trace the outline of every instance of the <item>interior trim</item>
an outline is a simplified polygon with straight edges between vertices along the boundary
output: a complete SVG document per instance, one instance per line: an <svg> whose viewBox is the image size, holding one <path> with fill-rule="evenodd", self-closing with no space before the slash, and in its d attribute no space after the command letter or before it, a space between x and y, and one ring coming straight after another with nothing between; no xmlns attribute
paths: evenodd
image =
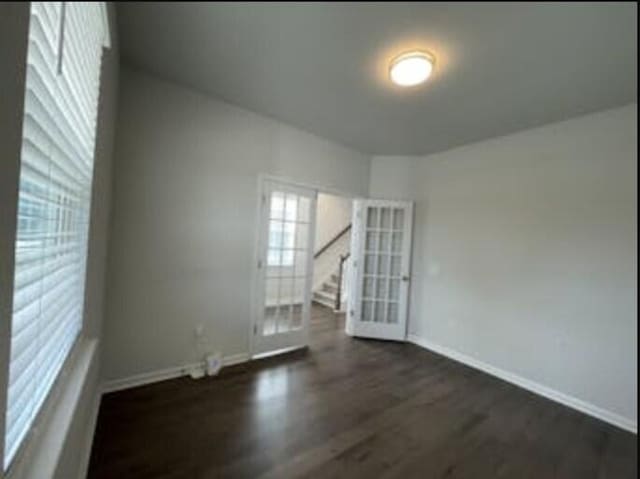
<svg viewBox="0 0 640 479"><path fill-rule="evenodd" d="M465 354L427 340L414 334L407 335L408 341L421 347L491 375L561 404L630 432L637 434L637 421L620 415L570 395L561 392L536 382L486 363Z"/></svg>
<svg viewBox="0 0 640 479"><path fill-rule="evenodd" d="M134 375L124 378L112 380L104 382L101 388L101 393L104 394L118 391L162 381L188 375L192 370L203 367L203 363L191 363L185 365L162 369ZM227 356L222 359L223 366L228 366L242 363L247 361L251 358L248 353L241 353Z"/></svg>
<svg viewBox="0 0 640 479"><path fill-rule="evenodd" d="M100 390L95 392L95 396L92 402L90 414L90 420L86 430L86 437L83 445L83 449L80 453L78 479L85 479L87 478L93 444L97 423L102 395Z"/></svg>

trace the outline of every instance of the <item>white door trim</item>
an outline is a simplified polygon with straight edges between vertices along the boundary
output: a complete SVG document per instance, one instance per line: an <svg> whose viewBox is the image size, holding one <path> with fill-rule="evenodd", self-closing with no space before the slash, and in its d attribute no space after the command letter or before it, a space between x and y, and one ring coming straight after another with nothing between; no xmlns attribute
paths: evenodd
<svg viewBox="0 0 640 479"><path fill-rule="evenodd" d="M343 197L353 199L351 200L360 199L366 199L365 197L335 188L315 183L296 180L289 177L273 175L271 174L262 173L258 175L258 181L259 185L263 185L265 181L272 181L292 185L290 186L312 189L316 190L318 194L321 193Z"/></svg>

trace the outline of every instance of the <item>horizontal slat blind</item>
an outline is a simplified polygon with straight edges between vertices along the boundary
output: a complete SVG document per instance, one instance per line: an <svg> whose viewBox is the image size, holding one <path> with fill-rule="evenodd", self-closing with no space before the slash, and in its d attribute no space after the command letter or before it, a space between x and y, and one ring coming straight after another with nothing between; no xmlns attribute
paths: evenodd
<svg viewBox="0 0 640 479"><path fill-rule="evenodd" d="M32 2L29 35L16 245L14 293L5 436L4 465L6 469L29 431L81 329L83 308L89 219L102 46L107 36L104 5L99 2Z"/></svg>

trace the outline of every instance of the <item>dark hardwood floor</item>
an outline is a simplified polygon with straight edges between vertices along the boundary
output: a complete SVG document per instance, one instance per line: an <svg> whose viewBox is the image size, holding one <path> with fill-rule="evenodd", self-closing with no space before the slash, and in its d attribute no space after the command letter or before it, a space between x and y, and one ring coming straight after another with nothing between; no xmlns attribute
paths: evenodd
<svg viewBox="0 0 640 479"><path fill-rule="evenodd" d="M350 338L343 334L343 318L317 306L313 310L311 343L308 350L227 368L218 377L196 380L181 378L103 396L89 472L89 478L127 479L238 478L537 478L637 478L637 437L497 379L412 345Z"/></svg>

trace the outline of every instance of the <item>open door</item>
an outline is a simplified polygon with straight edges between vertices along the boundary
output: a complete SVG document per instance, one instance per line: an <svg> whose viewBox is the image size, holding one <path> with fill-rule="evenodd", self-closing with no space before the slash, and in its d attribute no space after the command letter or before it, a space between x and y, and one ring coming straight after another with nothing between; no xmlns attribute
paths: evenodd
<svg viewBox="0 0 640 479"><path fill-rule="evenodd" d="M354 203L352 244L351 249L353 260L353 286L349 301L347 324L347 333L356 336L370 338L405 341L406 337L406 330L410 277L410 264L413 210L413 203L381 200L358 200Z"/></svg>
<svg viewBox="0 0 640 479"><path fill-rule="evenodd" d="M263 182L263 189L260 213L261 218L259 239L258 280L258 310L254 325L254 338L252 350L254 356L306 346L308 339L310 311L314 231L315 227L316 190L269 180Z"/></svg>

